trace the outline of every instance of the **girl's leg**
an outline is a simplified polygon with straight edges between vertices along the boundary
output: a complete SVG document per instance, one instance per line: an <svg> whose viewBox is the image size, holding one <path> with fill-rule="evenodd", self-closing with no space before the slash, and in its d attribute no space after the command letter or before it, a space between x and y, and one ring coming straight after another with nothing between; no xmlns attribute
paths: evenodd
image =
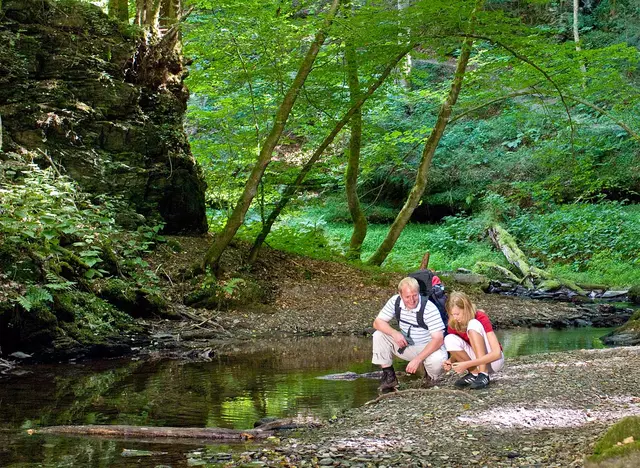
<svg viewBox="0 0 640 468"><path fill-rule="evenodd" d="M470 330L467 332L473 351L477 358L480 358L486 355L488 352L483 335L474 330ZM479 371L487 374L489 373L489 364L483 364L477 367Z"/></svg>
<svg viewBox="0 0 640 468"><path fill-rule="evenodd" d="M450 334L445 337L444 342L446 350L450 353L450 362L462 362L474 359L473 350L470 345L463 340L458 335ZM469 372L477 374L478 370L474 367L469 369Z"/></svg>

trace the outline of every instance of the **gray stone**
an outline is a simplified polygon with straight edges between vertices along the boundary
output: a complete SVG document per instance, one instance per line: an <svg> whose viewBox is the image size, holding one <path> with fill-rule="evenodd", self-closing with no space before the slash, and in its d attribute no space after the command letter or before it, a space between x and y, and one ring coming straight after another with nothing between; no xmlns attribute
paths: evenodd
<svg viewBox="0 0 640 468"><path fill-rule="evenodd" d="M9 355L17 359L27 359L33 357L30 355L20 351L17 351L12 353Z"/></svg>
<svg viewBox="0 0 640 468"><path fill-rule="evenodd" d="M619 291L611 290L603 293L601 297L604 298L610 298L624 296L628 294L629 290Z"/></svg>

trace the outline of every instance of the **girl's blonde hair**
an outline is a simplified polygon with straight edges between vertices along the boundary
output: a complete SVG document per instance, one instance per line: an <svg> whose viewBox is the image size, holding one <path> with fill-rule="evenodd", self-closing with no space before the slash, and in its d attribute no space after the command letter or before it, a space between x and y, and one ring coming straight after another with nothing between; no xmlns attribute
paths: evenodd
<svg viewBox="0 0 640 468"><path fill-rule="evenodd" d="M468 322L474 318L476 314L476 307L470 299L464 292L455 291L450 294L446 303L446 309L449 316L449 326L459 332L466 332ZM463 319L459 322L454 319L451 314L452 307L458 307L462 312Z"/></svg>

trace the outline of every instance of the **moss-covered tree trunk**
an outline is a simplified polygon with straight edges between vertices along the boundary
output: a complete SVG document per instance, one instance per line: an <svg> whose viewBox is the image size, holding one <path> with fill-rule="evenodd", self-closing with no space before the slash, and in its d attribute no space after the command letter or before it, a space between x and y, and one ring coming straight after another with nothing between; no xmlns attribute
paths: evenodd
<svg viewBox="0 0 640 468"><path fill-rule="evenodd" d="M518 246L516 241L513 236L498 224L493 224L488 230L488 234L495 247L501 251L509 263L518 269L523 277L524 285L530 289L534 288L532 280L533 274L531 267L528 263L526 256Z"/></svg>
<svg viewBox="0 0 640 468"><path fill-rule="evenodd" d="M362 113L360 107L351 118L350 124L351 130L349 148L349 155L345 178L345 191L350 214L354 225L347 257L354 260L360 259L361 247L367 232L367 221L361 207L357 192L357 184L361 149L362 129ZM345 56L351 104L356 103L361 94L360 89L356 51L352 45L347 44L345 51Z"/></svg>
<svg viewBox="0 0 640 468"><path fill-rule="evenodd" d="M453 108L459 95L473 43L472 39L466 38L463 42L461 52L458 60L454 78L447 97L441 107L435 124L425 145L417 172L415 182L407 200L395 219L386 237L373 255L368 259L367 264L379 266L384 262L419 203L427 184L429 170L433 156L446 127Z"/></svg>
<svg viewBox="0 0 640 468"><path fill-rule="evenodd" d="M255 165L246 183L242 194L224 228L216 237L213 243L206 252L202 266L210 266L215 270L218 265L220 257L244 221L245 216L250 206L266 168L271 161L273 152L279 140L292 109L298 96L300 90L311 70L321 46L324 42L329 28L337 12L340 2L339 0L333 0L323 26L316 34L315 38L301 64L296 75L283 100L275 116L273 127L264 142Z"/></svg>
<svg viewBox="0 0 640 468"><path fill-rule="evenodd" d="M179 20L181 13L181 0L162 0L160 16L160 26L170 26L174 24Z"/></svg>
<svg viewBox="0 0 640 468"><path fill-rule="evenodd" d="M282 196L264 223L261 231L254 243L250 252L248 260L249 264L255 262L259 250L264 242L277 218L296 192L308 173L326 149L333 141L337 135L369 97L381 86L402 58L413 49L414 45L410 45L403 50L390 61L377 79L368 87L366 92L360 96L321 144L301 169L295 181L286 188Z"/></svg>
<svg viewBox="0 0 640 468"><path fill-rule="evenodd" d="M488 229L488 234L493 243L505 256L508 262L519 270L523 277L520 281L523 285L529 289L537 288L543 290L552 290L557 289L563 286L580 294L586 294L583 289L573 282L562 278L556 277L546 271L534 266L529 265L526 254L520 249L515 238L499 224L494 224Z"/></svg>

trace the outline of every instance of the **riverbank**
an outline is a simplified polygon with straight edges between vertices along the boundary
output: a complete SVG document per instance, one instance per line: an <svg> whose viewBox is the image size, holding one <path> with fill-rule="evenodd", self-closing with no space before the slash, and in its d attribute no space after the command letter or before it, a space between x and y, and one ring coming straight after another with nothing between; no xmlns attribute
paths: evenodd
<svg viewBox="0 0 640 468"><path fill-rule="evenodd" d="M584 457L607 425L627 414L638 414L640 352L638 348L613 349L538 355L509 359L507 367L485 391L456 391L452 386L455 375L446 376L437 389L418 389L419 379L401 378L401 391L369 405L361 404L371 397L361 397L358 408L345 411L319 429L282 434L278 439L226 453L222 447L192 450L185 456L194 462L235 466L256 462L256 466L527 466L582 466ZM185 300L203 288L202 278L182 280L181 273L204 253L210 239L204 237L168 239L180 243L181 249L160 249L150 258L151 268L163 273L162 291L171 301L174 319L140 320L150 331L145 346L128 345L136 355L130 365L147 369L159 365L163 357L179 358L168 362L195 364L229 358L254 347L256 360L277 343L273 338L282 338L291 345L279 351L293 362L301 358L301 349L291 337L318 336L312 340L329 340L322 335L367 335L378 310L395 290L402 273L367 272L339 263L324 262L268 250L251 273L238 268L242 245L232 248L217 286L228 286L240 275L248 288L258 285L265 298L247 303L233 302L243 284L231 292L228 302L212 309L184 305ZM557 320L574 320L580 312L574 304L484 294L477 286L447 283L448 291L462 287L490 315L497 328L511 328L527 320L550 326ZM208 374L197 375L191 387L215 399L224 398ZM368 363L368 355L361 345L350 352L359 353L358 362ZM248 371L245 365L235 376L221 375L236 382ZM184 378L177 363L166 374ZM171 405L177 401L167 386L162 387ZM107 374L98 381L112 382L118 374ZM304 344L309 360L319 354ZM69 385L77 385L76 379L69 379ZM134 423L139 412L133 410ZM326 342L316 344L327 349Z"/></svg>
<svg viewBox="0 0 640 468"><path fill-rule="evenodd" d="M244 245L236 244L223 256L223 271L218 281L219 287L226 287L236 278L242 278L222 303L209 308L183 305L202 287L202 277L189 281L180 281L180 276L194 259L202 258L210 241L209 236L169 238L169 242L179 242L181 246L179 253L167 248L158 250L150 260L153 268L161 268L165 272L163 290L173 302L174 315L183 319L171 321L150 321L153 347L172 351L224 347L225 343L272 337L334 335L365 335L371 333L373 319L389 297L395 292L402 273L363 270L343 263L321 261L264 248L253 269L249 272L240 268ZM468 293L480 309L486 310L497 329L522 326L561 327L573 324L585 324L596 316L605 318L608 313L605 306L579 304L504 296L496 294L485 294L478 284L465 284L446 281L447 291L461 289ZM246 288L256 288L259 293L255 299L243 302L238 300ZM620 324L620 318L610 314L613 323L603 323L602 327Z"/></svg>
<svg viewBox="0 0 640 468"><path fill-rule="evenodd" d="M322 261L286 253L265 247L252 269L244 266L242 260L249 246L239 242L232 245L222 257L222 272L217 278L207 275L190 278L188 273L196 262L203 257L212 240L210 235L197 236L171 236L146 258L159 281L152 293L162 298L162 309L139 310L140 305L133 308L137 332L110 336L107 340L94 337L86 344L57 340L55 347L47 346L40 352L17 348L8 350L5 342L2 350L11 355L1 357L15 361L25 359L25 352L31 356L27 360L36 362L109 357L140 353L163 353L178 357L209 357L234 345L259 338L335 335L367 335L371 333L373 319L385 302L395 291L403 273L358 268L344 263ZM623 323L631 311L621 315L618 310L607 305L562 302L520 298L484 293L479 284L458 283L451 277L445 277L447 291L458 289L466 291L480 308L487 311L497 329L527 326L560 328L575 325L615 326ZM121 294L116 294L114 301L119 304Z"/></svg>
<svg viewBox="0 0 640 468"><path fill-rule="evenodd" d="M609 426L624 416L640 414L640 347L620 348L543 354L513 358L494 379L488 388L478 391L453 389L454 374L446 376L437 388L400 391L346 412L320 429L306 430L271 443L266 448L224 455L229 457L224 466L241 466L245 463L256 462L258 466L402 466L406 467L435 466L463 467L468 466L533 466L556 467L585 466L585 455L590 454L596 441ZM212 453L203 450L199 460L213 462L221 456L218 450Z"/></svg>

